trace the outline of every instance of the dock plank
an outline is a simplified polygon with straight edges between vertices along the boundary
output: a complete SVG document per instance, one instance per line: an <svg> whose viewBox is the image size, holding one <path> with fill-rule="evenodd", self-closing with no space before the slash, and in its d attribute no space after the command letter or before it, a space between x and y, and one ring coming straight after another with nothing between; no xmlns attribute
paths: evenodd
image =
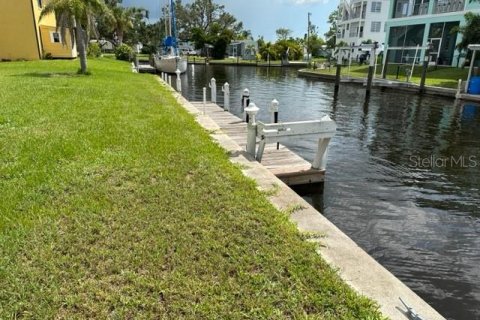
<svg viewBox="0 0 480 320"><path fill-rule="evenodd" d="M275 143L266 145L261 163L274 174L288 185L299 185L322 182L324 181L325 171L312 169L310 163L280 143L278 151ZM208 116L219 126L221 131L226 134L240 146L245 147L247 135L247 125L238 117L224 110L216 104L208 101L204 106L203 102L191 102L199 111L204 112Z"/></svg>

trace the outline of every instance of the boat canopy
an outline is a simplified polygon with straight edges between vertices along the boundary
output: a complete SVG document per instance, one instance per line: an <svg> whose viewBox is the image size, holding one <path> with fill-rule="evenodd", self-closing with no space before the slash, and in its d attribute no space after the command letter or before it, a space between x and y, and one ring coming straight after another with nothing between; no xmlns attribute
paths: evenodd
<svg viewBox="0 0 480 320"><path fill-rule="evenodd" d="M167 36L164 40L164 46L167 47L177 47L177 41L175 37L171 36Z"/></svg>

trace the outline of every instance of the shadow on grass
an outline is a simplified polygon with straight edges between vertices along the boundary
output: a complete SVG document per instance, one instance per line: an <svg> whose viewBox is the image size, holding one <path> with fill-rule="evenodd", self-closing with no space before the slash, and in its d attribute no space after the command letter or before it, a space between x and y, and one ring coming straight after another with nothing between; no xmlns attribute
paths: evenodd
<svg viewBox="0 0 480 320"><path fill-rule="evenodd" d="M83 75L76 72L31 72L27 73L14 75L13 76L41 78L64 78L75 77L79 77L83 76Z"/></svg>

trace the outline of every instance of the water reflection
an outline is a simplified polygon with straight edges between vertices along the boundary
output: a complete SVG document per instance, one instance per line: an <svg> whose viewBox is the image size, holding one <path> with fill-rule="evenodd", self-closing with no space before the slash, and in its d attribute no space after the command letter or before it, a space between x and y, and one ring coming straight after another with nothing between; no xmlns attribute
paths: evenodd
<svg viewBox="0 0 480 320"><path fill-rule="evenodd" d="M386 90L373 90L371 96L365 100L365 89L360 86L341 85L337 99L333 98L334 84L298 78L294 69L215 66L196 66L193 74L191 69L182 80L184 88L191 88L187 95L190 100L202 100L202 87L208 87L207 80L215 76L219 87L228 80L231 90L231 108L233 113L240 115L240 96L244 88L250 88L251 98L261 109L258 119L269 122L267 107L274 97L280 102L280 121L316 119L327 113L337 122L338 130L330 145L327 178L322 190L300 190L309 201L378 261L385 266L443 314L453 319L480 319L480 282L480 209L480 107L472 104L456 105L453 101ZM313 160L316 141L310 137L289 146L308 160ZM218 102L223 105L223 97L219 94Z"/></svg>

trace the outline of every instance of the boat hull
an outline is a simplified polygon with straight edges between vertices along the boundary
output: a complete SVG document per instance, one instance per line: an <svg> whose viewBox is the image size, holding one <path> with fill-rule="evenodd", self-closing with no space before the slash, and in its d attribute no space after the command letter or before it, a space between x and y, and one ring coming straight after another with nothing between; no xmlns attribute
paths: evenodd
<svg viewBox="0 0 480 320"><path fill-rule="evenodd" d="M154 60L155 67L158 71L168 73L175 73L177 69L182 73L186 72L187 68L187 62L186 58L178 56L156 56L155 55Z"/></svg>

